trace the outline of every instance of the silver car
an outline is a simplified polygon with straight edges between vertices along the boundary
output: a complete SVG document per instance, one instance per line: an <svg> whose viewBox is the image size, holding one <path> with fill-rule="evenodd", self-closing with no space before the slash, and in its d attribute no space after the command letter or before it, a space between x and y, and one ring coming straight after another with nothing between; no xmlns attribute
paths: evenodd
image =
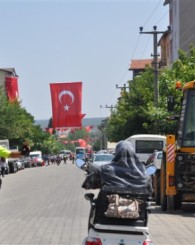
<svg viewBox="0 0 195 245"><path fill-rule="evenodd" d="M94 154L92 161L88 163L88 168L90 172L95 170L96 169L100 168L101 166L106 164L111 163L111 162L114 157L114 156L115 155L106 153L100 154L101 153L97 154Z"/></svg>

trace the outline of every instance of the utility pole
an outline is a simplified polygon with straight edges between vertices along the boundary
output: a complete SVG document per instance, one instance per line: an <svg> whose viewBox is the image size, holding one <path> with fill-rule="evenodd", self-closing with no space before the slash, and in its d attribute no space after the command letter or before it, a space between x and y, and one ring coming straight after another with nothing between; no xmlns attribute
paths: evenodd
<svg viewBox="0 0 195 245"><path fill-rule="evenodd" d="M157 38L158 34L162 34L166 32L168 32L166 31L157 31L157 26L153 26L153 31L145 32L143 32L143 27L140 27L140 34L152 34L153 36L153 55L152 53L153 58L154 74L154 106L157 107L158 107L158 98L159 94L158 83L158 55L159 57L157 50L158 46L158 42ZM168 30L169 32L170 31L170 27L168 25Z"/></svg>
<svg viewBox="0 0 195 245"><path fill-rule="evenodd" d="M125 93L127 88L130 89L130 88L126 86L126 85L125 83L123 87L119 87L116 83L116 88L117 88L121 89L121 93L120 93L122 97L122 92L125 91ZM120 100L122 98L120 97L117 99Z"/></svg>
<svg viewBox="0 0 195 245"><path fill-rule="evenodd" d="M126 85L125 83L123 87L119 87L117 83L116 85L116 88L120 88L122 91L126 91L127 88L130 88L126 86Z"/></svg>
<svg viewBox="0 0 195 245"><path fill-rule="evenodd" d="M100 108L110 108L111 109L111 113L113 113L113 108L117 108L116 107L112 105L110 106L107 105L104 107L101 105L100 104Z"/></svg>

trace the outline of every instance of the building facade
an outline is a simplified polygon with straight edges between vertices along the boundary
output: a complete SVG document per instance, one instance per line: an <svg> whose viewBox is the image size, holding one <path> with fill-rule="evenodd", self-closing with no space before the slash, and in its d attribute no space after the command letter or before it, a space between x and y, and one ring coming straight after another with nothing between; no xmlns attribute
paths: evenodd
<svg viewBox="0 0 195 245"><path fill-rule="evenodd" d="M14 68L0 68L0 86L6 87L5 86L6 77L18 77L18 75L16 73Z"/></svg>
<svg viewBox="0 0 195 245"><path fill-rule="evenodd" d="M180 49L185 51L188 52L189 50L190 45L195 45L195 23L194 19L195 5L195 1L193 0L165 0L164 5L170 4L169 5L169 24L171 28L170 41L170 62L173 63L178 57L178 50Z"/></svg>

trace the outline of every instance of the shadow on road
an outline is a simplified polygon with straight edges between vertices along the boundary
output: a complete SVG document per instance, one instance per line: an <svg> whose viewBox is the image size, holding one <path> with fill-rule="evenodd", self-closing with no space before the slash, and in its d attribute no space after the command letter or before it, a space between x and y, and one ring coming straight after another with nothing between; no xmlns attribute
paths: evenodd
<svg viewBox="0 0 195 245"><path fill-rule="evenodd" d="M182 203L182 208L180 210L166 211L167 212L162 211L161 207L156 205L157 204L153 203L151 205L151 213L156 214L160 214L160 213L164 214L175 215L180 215L184 217L195 217L195 203Z"/></svg>

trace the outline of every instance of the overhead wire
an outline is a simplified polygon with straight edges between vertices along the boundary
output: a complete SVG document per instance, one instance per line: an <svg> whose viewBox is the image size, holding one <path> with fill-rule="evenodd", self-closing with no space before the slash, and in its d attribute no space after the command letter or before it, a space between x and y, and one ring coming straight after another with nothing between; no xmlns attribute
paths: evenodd
<svg viewBox="0 0 195 245"><path fill-rule="evenodd" d="M149 21L159 6L160 6L161 0L159 0L159 1L156 6L155 6L153 10L145 22L146 23L142 26L145 26ZM135 59L134 58L135 53L137 49L140 39L140 35L138 35L138 42L137 40L136 45L135 47L132 55L131 56L131 60ZM138 59L142 59L143 56L145 52L147 47L148 47L150 39L151 39L150 35L147 40L146 44L142 53L142 56ZM123 75L122 79L124 77ZM127 70L126 71L127 73Z"/></svg>
<svg viewBox="0 0 195 245"><path fill-rule="evenodd" d="M161 0L159 0L159 1L154 9L148 18L143 26L144 27L149 21L153 15L160 4L161 2Z"/></svg>
<svg viewBox="0 0 195 245"><path fill-rule="evenodd" d="M120 80L118 81L124 81L124 77L125 77L129 69L129 65L128 67L126 67ZM136 44L133 54L133 57L137 49L139 43L140 37L140 36L139 34L136 42ZM111 99L115 96L116 96L116 87L114 91L115 93L112 93L112 94L108 100L107 99L108 103L106 104L110 103L108 102L112 100ZM124 85L120 85L123 83L119 83L119 87L122 86Z"/></svg>
<svg viewBox="0 0 195 245"><path fill-rule="evenodd" d="M160 6L161 0L159 0L159 1L145 22L143 26L143 27L146 26L146 25L154 14L159 6ZM137 38L136 44L132 54L131 56L131 60L133 59L135 54L140 41L140 33ZM150 38L151 40L151 36L150 34L148 38L145 46L141 56L139 59L141 60L149 44ZM129 69L129 64L127 68L126 67L124 72L121 77L120 81L122 81L123 81ZM109 99L107 100L109 103L116 93L116 87L113 94L112 92L111 95ZM166 14L168 13L164 14L161 18L159 22L160 23L164 17L164 16L168 15ZM122 82L118 84L120 85L119 86L123 83L124 82Z"/></svg>
<svg viewBox="0 0 195 245"><path fill-rule="evenodd" d="M156 23L156 25L160 23L165 17L165 16L169 14L169 11L168 11L164 14L163 15Z"/></svg>

